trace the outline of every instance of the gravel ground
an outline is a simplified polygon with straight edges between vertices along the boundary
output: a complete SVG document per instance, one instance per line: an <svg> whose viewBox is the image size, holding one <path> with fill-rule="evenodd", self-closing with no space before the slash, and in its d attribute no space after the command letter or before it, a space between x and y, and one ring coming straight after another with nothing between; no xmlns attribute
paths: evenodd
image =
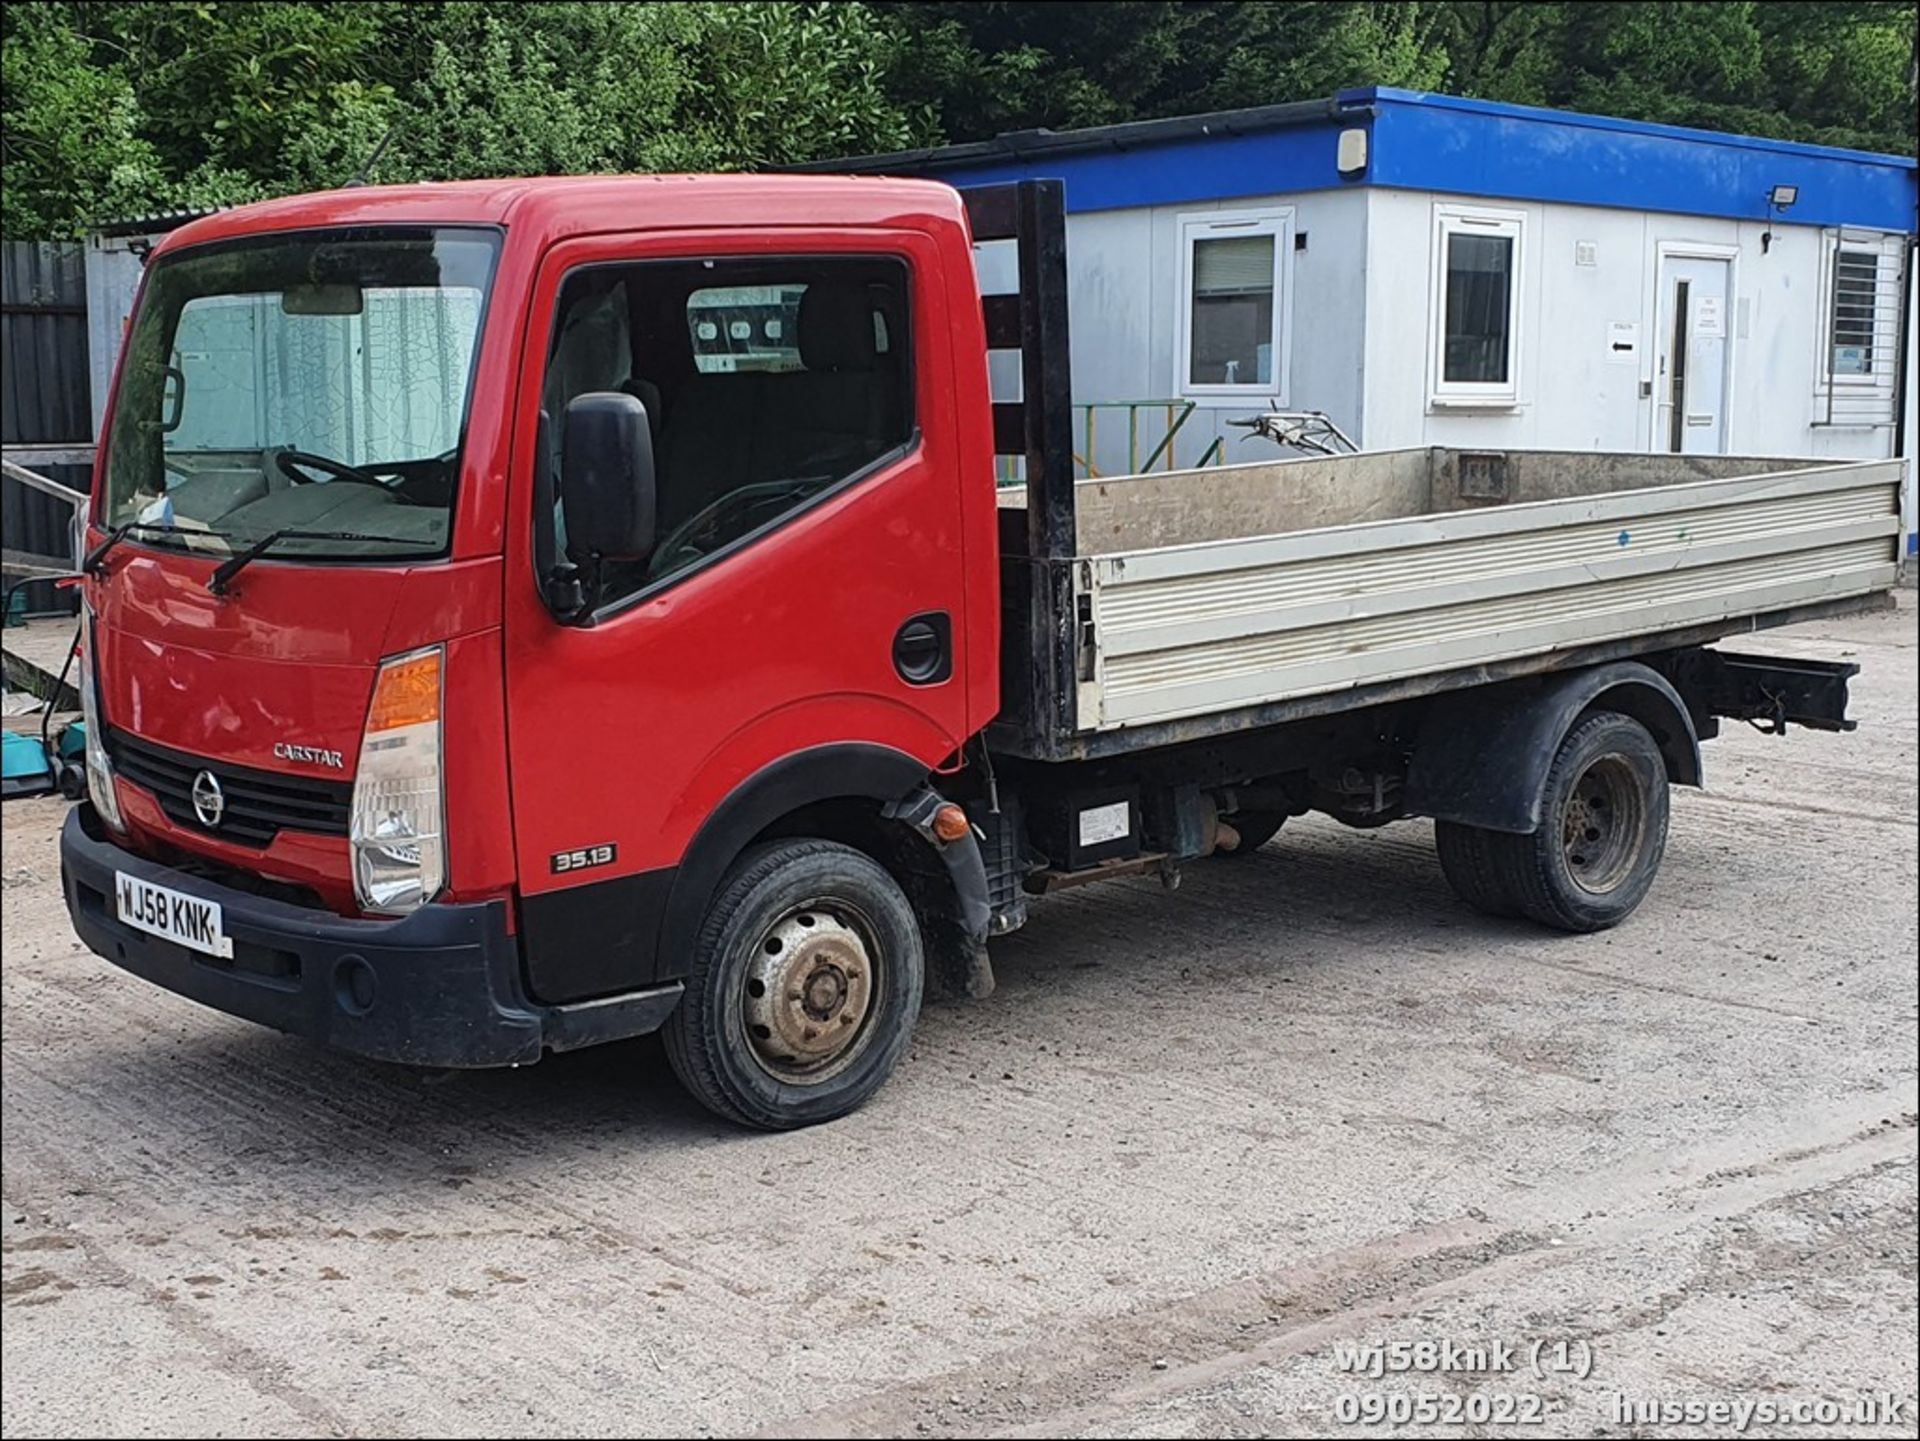
<svg viewBox="0 0 1920 1441"><path fill-rule="evenodd" d="M1797 1403L1890 1392L1908 1408L1893 1426L1754 1424L1753 1434L1916 1434L1916 623L1911 587L1897 612L1781 632L1746 647L1860 661L1853 735L1765 738L1742 728L1709 745L1709 790L1679 793L1663 878L1635 920L1605 936L1562 937L1469 914L1445 890L1424 824L1365 834L1299 821L1255 858L1192 866L1179 893L1127 881L1050 900L996 952L998 995L929 1009L910 1057L874 1106L828 1129L771 1138L728 1130L682 1099L651 1042L561 1057L523 1071L434 1077L347 1060L206 1011L128 978L77 947L57 895L57 801L8 802L4 811L4 1429L7 1435L550 1434L1728 1434L1729 1424L1647 1424L1614 1401ZM1428 1341L1481 1349L1442 1372L1369 1377L1340 1370L1351 1348ZM1469 1424L1394 1424L1389 1407L1456 1407ZM1538 1424L1505 1425L1468 1407L1538 1407Z"/></svg>

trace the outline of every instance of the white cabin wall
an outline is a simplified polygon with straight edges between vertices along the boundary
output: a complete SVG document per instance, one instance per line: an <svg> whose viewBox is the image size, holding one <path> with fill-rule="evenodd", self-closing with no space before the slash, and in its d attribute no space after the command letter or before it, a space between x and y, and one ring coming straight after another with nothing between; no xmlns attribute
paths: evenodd
<svg viewBox="0 0 1920 1441"><path fill-rule="evenodd" d="M1179 368L1182 263L1179 251L1181 217L1218 212L1291 207L1295 237L1305 235L1305 248L1286 252L1291 269L1289 408L1323 410L1352 434L1361 421L1367 198L1358 190L1244 197L1232 200L1069 214L1067 222L1071 352L1075 406L1149 400L1186 400ZM1265 409L1258 397L1195 396L1196 409L1177 435L1174 456L1177 465L1193 465L1216 436L1223 436L1227 462L1270 459L1278 453L1269 442L1243 442L1243 432L1224 423ZM1129 467L1128 416L1123 410L1101 410L1095 424L1095 464L1102 474L1123 474ZM1137 458L1144 460L1168 424L1164 408L1140 412ZM1085 450L1085 417L1076 413L1076 450Z"/></svg>
<svg viewBox="0 0 1920 1441"><path fill-rule="evenodd" d="M1512 201L1484 201L1417 191L1377 189L1369 192L1363 445L1370 449L1423 445L1633 450L1653 449L1654 404L1640 389L1655 379L1656 248L1663 243L1735 248L1728 327L1733 350L1728 449L1731 453L1882 458L1893 453L1891 428L1815 426L1816 399L1827 324L1822 279L1827 254L1823 230L1776 221L1769 251L1762 253L1763 222ZM1443 408L1429 401L1435 203L1471 205L1521 212L1526 218L1523 246L1519 405L1502 409ZM1639 355L1631 366L1609 357L1609 326L1638 325ZM1595 264L1575 264L1577 242L1592 242Z"/></svg>

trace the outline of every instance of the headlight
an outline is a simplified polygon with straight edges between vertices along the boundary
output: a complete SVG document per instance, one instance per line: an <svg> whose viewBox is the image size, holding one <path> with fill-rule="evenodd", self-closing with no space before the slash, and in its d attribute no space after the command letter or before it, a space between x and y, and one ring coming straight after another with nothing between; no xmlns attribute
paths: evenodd
<svg viewBox="0 0 1920 1441"><path fill-rule="evenodd" d="M437 894L445 881L441 723L443 649L437 646L390 658L380 667L364 729L352 799L350 829L356 895L363 909L394 914L409 912Z"/></svg>
<svg viewBox="0 0 1920 1441"><path fill-rule="evenodd" d="M100 706L95 688L95 677L90 655L95 642L92 615L82 596L77 686L80 695L85 736L85 762L89 795L98 813L114 831L124 831L125 826L118 804L113 769L105 748Z"/></svg>

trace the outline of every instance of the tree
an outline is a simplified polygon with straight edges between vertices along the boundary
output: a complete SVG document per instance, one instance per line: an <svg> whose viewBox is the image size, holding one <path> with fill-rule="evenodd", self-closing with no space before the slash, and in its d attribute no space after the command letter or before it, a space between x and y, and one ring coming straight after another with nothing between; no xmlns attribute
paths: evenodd
<svg viewBox="0 0 1920 1441"><path fill-rule="evenodd" d="M158 151L138 134L139 107L131 85L122 74L90 65L86 40L64 26L19 16L18 10L51 11L52 5L22 6L7 13L8 32L0 56L0 84L5 96L3 117L5 185L0 190L0 224L8 237L56 234L70 230L78 217L101 214L160 190L166 182Z"/></svg>
<svg viewBox="0 0 1920 1441"><path fill-rule="evenodd" d="M1218 3L1038 4L883 4L878 8L913 35L892 85L905 102L929 111L949 138L972 139L1040 125L1056 128L1314 98L1354 85L1391 85L1912 154L1915 147L1914 6L1882 0L1727 0L1723 3L1559 3L1555 0L1445 0Z"/></svg>
<svg viewBox="0 0 1920 1441"><path fill-rule="evenodd" d="M612 4L447 0L443 3L262 3L13 4L4 7L6 215L8 236L70 234L108 217L338 185L355 176L391 129L377 177L387 181L493 175L738 168L936 140L884 91L900 36L862 5L754 3Z"/></svg>
<svg viewBox="0 0 1920 1441"><path fill-rule="evenodd" d="M793 4L770 0L682 6L696 14L681 55L689 79L680 112L702 152L697 162L711 168L746 168L940 143L941 133L890 94L885 83L912 39L882 22L868 6L844 3Z"/></svg>
<svg viewBox="0 0 1920 1441"><path fill-rule="evenodd" d="M462 3L445 6L430 35L419 73L399 78L389 101L364 118L358 131L317 158L336 184L355 173L388 127L397 127L394 142L379 166L379 180L396 180L671 169L699 161L698 147L674 125L687 80L679 56L695 21L686 7L571 3Z"/></svg>
<svg viewBox="0 0 1920 1441"><path fill-rule="evenodd" d="M1446 74L1446 58L1433 36L1446 7L1432 0L1374 3L1370 0L1253 0L1249 3L1174 3L1170 0L1118 0L1114 3L911 3L880 6L894 24L911 28L916 42L901 52L894 92L937 113L942 130L955 139L981 138L1009 129L1076 127L1325 96L1345 86L1374 83L1432 87Z"/></svg>
<svg viewBox="0 0 1920 1441"><path fill-rule="evenodd" d="M7 236L72 235L105 218L333 186L352 178L391 131L376 178L387 181L521 173L741 168L979 138L1032 127L1066 128L1320 97L1352 85L1387 84L1883 150L1914 152L1915 8L1886 0L1744 0L1596 5L1545 0L1113 0L1109 3L778 3L774 0L658 4L483 0L122 0L106 4L18 0L0 7L5 92L0 111Z"/></svg>

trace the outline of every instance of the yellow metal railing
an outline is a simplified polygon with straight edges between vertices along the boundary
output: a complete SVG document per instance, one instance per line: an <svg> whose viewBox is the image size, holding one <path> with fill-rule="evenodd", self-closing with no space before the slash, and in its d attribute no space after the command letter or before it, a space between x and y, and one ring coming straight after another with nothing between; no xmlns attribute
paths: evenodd
<svg viewBox="0 0 1920 1441"><path fill-rule="evenodd" d="M1223 437L1210 437L1196 460L1181 462L1177 455L1179 435L1197 408L1191 400L1148 399L1135 401L1094 403L1073 406L1074 428L1079 444L1074 453L1076 478L1099 479L1105 474L1096 464L1102 414L1124 413L1127 437L1126 464L1117 474L1142 474L1158 468L1164 471L1204 468L1222 462ZM1020 484L1019 463L1016 457L996 456L996 480L1001 488Z"/></svg>
<svg viewBox="0 0 1920 1441"><path fill-rule="evenodd" d="M1083 448L1075 453L1077 473L1083 478L1101 478L1097 461L1101 414L1124 413L1127 436L1125 474L1142 474L1158 468L1166 471L1201 468L1218 462L1223 448L1220 437L1211 437L1196 460L1182 465L1177 458L1177 439L1197 408L1193 401L1181 399L1148 399L1135 401L1097 403L1075 406L1076 426L1083 438ZM1152 442L1143 457L1141 449ZM1143 436L1143 416L1148 422Z"/></svg>

